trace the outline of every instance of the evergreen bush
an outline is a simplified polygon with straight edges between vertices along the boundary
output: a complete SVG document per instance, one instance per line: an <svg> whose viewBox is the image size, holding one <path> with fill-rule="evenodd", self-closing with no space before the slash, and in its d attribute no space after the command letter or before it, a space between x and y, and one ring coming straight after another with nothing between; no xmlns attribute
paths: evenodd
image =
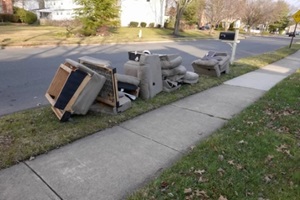
<svg viewBox="0 0 300 200"><path fill-rule="evenodd" d="M150 28L154 28L155 23L150 23L149 26Z"/></svg>
<svg viewBox="0 0 300 200"><path fill-rule="evenodd" d="M32 24L36 22L37 21L37 17L36 14L33 13L22 8L14 7L14 12L19 18L22 23Z"/></svg>
<svg viewBox="0 0 300 200"><path fill-rule="evenodd" d="M142 27L146 27L147 23L145 22L141 22L140 25Z"/></svg>
<svg viewBox="0 0 300 200"><path fill-rule="evenodd" d="M138 27L138 24L140 23L136 22L133 21L129 23L129 27Z"/></svg>

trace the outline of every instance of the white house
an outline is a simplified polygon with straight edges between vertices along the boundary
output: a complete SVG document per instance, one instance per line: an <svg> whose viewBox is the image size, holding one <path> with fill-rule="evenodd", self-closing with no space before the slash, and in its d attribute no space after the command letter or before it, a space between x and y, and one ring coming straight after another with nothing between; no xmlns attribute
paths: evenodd
<svg viewBox="0 0 300 200"><path fill-rule="evenodd" d="M150 22L155 24L153 25L159 25L157 24L164 25L165 15L166 0L119 0L120 10L120 16L121 26L125 27L129 25L129 23L133 21L138 22L146 22L148 26ZM74 10L80 7L72 0L44 0L44 4L45 8L38 11L40 19L59 20L70 20L74 18ZM30 0L35 1L37 0Z"/></svg>
<svg viewBox="0 0 300 200"><path fill-rule="evenodd" d="M22 8L29 11L33 11L39 9L41 9L41 2L42 4L41 0L15 0L14 2L14 6L17 7Z"/></svg>
<svg viewBox="0 0 300 200"><path fill-rule="evenodd" d="M156 25L161 24L159 25L163 25L165 20L165 14L166 0L121 0L120 4L121 8L120 21L121 19L121 26L128 26L130 22L134 21L137 22L146 22L148 26L150 22Z"/></svg>
<svg viewBox="0 0 300 200"><path fill-rule="evenodd" d="M75 4L73 0L44 0L44 6L45 8L38 11L40 14L40 19L59 20L70 20L74 18L75 10L75 9L80 7L79 5Z"/></svg>

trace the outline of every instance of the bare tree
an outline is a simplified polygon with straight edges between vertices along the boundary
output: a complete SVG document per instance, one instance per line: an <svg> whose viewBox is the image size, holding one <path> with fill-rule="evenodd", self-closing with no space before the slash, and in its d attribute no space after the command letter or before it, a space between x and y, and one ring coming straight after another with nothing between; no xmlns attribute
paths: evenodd
<svg viewBox="0 0 300 200"><path fill-rule="evenodd" d="M255 26L262 24L266 25L274 22L277 21L285 15L287 15L287 12L288 6L286 2L282 0L276 0L278 1L272 0L246 0L245 7L242 17L243 21L247 24L248 28L248 31Z"/></svg>
<svg viewBox="0 0 300 200"><path fill-rule="evenodd" d="M222 20L225 22L225 31L227 31L230 26L230 24L237 20L238 19L240 19L242 15L244 6L245 4L245 0L225 0L224 3L224 17L226 17Z"/></svg>
<svg viewBox="0 0 300 200"><path fill-rule="evenodd" d="M205 10L205 14L210 24L211 24L210 29L210 34L211 34L213 30L215 25L220 23L225 17L225 13L226 9L224 5L224 0L207 0L206 3Z"/></svg>
<svg viewBox="0 0 300 200"><path fill-rule="evenodd" d="M272 15L274 14L275 6L274 2L270 2L270 0L247 0L245 4L245 8L242 17L243 21L245 22L248 27L248 31L255 26L259 25L260 24L264 24L268 21L272 19Z"/></svg>
<svg viewBox="0 0 300 200"><path fill-rule="evenodd" d="M179 35L180 23L180 21L184 12L186 8L193 0L173 0L175 1L176 9L176 16L174 30L173 34L175 35Z"/></svg>

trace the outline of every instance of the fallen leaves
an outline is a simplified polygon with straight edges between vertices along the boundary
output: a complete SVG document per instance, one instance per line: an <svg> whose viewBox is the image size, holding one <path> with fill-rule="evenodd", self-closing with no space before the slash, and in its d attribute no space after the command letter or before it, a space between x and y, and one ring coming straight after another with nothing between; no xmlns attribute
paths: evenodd
<svg viewBox="0 0 300 200"><path fill-rule="evenodd" d="M239 144L249 144L243 140L242 140L237 143Z"/></svg>
<svg viewBox="0 0 300 200"><path fill-rule="evenodd" d="M205 170L197 170L193 173L200 175L204 174L205 172Z"/></svg>
<svg viewBox="0 0 300 200"><path fill-rule="evenodd" d="M273 160L274 156L272 155L268 155L266 159L265 158L265 162L266 164L271 162Z"/></svg>
<svg viewBox="0 0 300 200"><path fill-rule="evenodd" d="M184 189L184 194L187 195L191 195L192 193L193 192L191 188L186 188L188 189Z"/></svg>
<svg viewBox="0 0 300 200"><path fill-rule="evenodd" d="M165 190L169 187L169 183L164 181L162 181L160 185L160 188L162 192L167 191Z"/></svg>
<svg viewBox="0 0 300 200"><path fill-rule="evenodd" d="M227 198L221 195L218 199L219 200L227 200Z"/></svg>
<svg viewBox="0 0 300 200"><path fill-rule="evenodd" d="M269 174L265 175L263 179L265 183L270 183L274 177L274 175L272 174Z"/></svg>
<svg viewBox="0 0 300 200"><path fill-rule="evenodd" d="M8 147L12 144L13 140L14 140L12 136L8 135L9 136L3 135L5 136L0 136L0 147Z"/></svg>
<svg viewBox="0 0 300 200"><path fill-rule="evenodd" d="M225 174L225 170L221 168L220 168L216 171L218 171L220 176L223 176Z"/></svg>
<svg viewBox="0 0 300 200"><path fill-rule="evenodd" d="M224 160L224 156L222 155L218 155L218 160L223 161Z"/></svg>
<svg viewBox="0 0 300 200"><path fill-rule="evenodd" d="M209 181L209 179L205 178L204 178L201 176L198 180L199 183L205 183Z"/></svg>
<svg viewBox="0 0 300 200"><path fill-rule="evenodd" d="M289 149L288 150L289 146L285 144L281 144L281 145L276 147L276 151L281 152L289 156L289 157L293 157L292 156Z"/></svg>
<svg viewBox="0 0 300 200"><path fill-rule="evenodd" d="M230 160L227 162L229 165L233 165L231 166L235 165L234 160Z"/></svg>
<svg viewBox="0 0 300 200"><path fill-rule="evenodd" d="M209 197L206 192L207 191L197 189L197 190L194 191L190 188L186 188L188 189L184 189L184 194L186 195L185 198L186 200L190 200L194 198L195 197L197 197L198 200L199 198L204 200L209 199Z"/></svg>
<svg viewBox="0 0 300 200"><path fill-rule="evenodd" d="M204 183L209 181L209 179L205 178L202 176L206 171L204 170L196 170L193 172L197 175L199 175L198 183L199 182L200 183Z"/></svg>

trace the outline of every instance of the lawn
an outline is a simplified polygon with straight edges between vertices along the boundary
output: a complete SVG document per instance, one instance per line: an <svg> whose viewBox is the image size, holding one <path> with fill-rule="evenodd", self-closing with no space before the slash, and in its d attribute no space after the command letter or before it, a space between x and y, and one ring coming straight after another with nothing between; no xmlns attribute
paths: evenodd
<svg viewBox="0 0 300 200"><path fill-rule="evenodd" d="M84 116L74 116L70 122L64 123L59 122L49 106L15 113L10 115L0 117L0 169L8 167L36 155L42 154L59 147L96 132L113 126L122 122L159 107L170 103L190 95L223 83L225 81L261 67L278 60L300 49L300 45L293 45L293 49L283 48L276 51L261 55L242 59L234 63L231 67L231 73L217 78L205 76L201 77L199 83L192 85L183 85L180 89L170 93L162 92L152 99L144 101L140 99L133 102L132 108L123 113L112 116L107 114L90 112Z"/></svg>
<svg viewBox="0 0 300 200"><path fill-rule="evenodd" d="M166 40L181 40L187 38L195 38L199 39L216 37L217 33L211 37L207 31L192 30L181 32L181 37L174 37L172 34L172 30L168 29L150 28L118 28L114 29L110 35L106 36L101 36L81 37L75 34L68 32L66 27L45 26L15 25L2 25L0 28L0 44L2 47L9 46L23 46L46 45L53 45L76 44L93 44L116 43L139 42L155 41ZM142 31L142 38L137 37L140 30Z"/></svg>

